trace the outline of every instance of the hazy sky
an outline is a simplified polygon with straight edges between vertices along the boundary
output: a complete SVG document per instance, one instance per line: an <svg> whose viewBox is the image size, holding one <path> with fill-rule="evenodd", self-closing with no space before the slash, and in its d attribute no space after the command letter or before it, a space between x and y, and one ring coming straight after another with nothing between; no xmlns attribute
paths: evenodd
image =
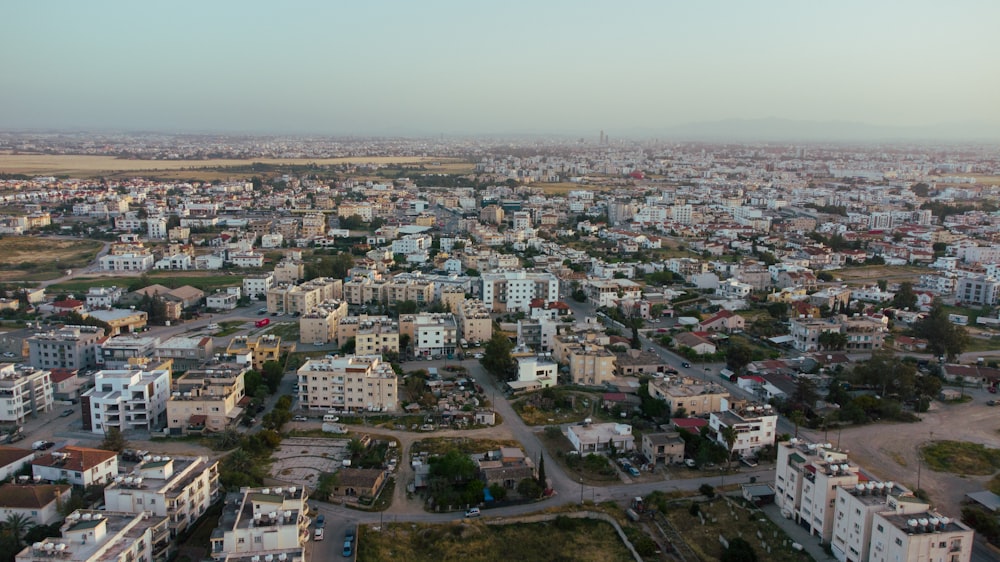
<svg viewBox="0 0 1000 562"><path fill-rule="evenodd" d="M1000 2L955 0L779 1L574 1L380 0L173 2L71 2L7 1L0 4L0 128L85 128L187 131L311 132L328 134L563 133L657 129L690 122L773 117L804 120L846 120L882 125L924 125L957 121L1000 122Z"/></svg>

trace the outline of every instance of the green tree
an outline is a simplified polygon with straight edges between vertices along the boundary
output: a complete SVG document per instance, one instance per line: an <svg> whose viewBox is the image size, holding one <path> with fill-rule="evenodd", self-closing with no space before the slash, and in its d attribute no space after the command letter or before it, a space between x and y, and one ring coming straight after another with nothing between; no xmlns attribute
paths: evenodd
<svg viewBox="0 0 1000 562"><path fill-rule="evenodd" d="M720 562L758 562L759 559L757 554L749 542L742 538L737 537L728 540L729 544L723 551Z"/></svg>
<svg viewBox="0 0 1000 562"><path fill-rule="evenodd" d="M925 318L918 320L914 325L913 330L916 335L928 341L928 350L937 355L946 355L949 360L953 359L959 355L968 344L969 338L966 328L953 324L948 318L948 314L941 299L935 298L930 311Z"/></svg>
<svg viewBox="0 0 1000 562"><path fill-rule="evenodd" d="M547 480L545 470L544 459L544 455L539 455L538 474L538 482L539 486L543 489L547 489Z"/></svg>
<svg viewBox="0 0 1000 562"><path fill-rule="evenodd" d="M913 286L911 282L902 282L892 301L892 307L899 309L903 309L907 308L912 309L916 308L917 302L917 297L913 290Z"/></svg>
<svg viewBox="0 0 1000 562"><path fill-rule="evenodd" d="M270 393L276 393L284 374L284 371L282 365L276 361L270 360L272 361L265 361L262 367L262 378Z"/></svg>
<svg viewBox="0 0 1000 562"><path fill-rule="evenodd" d="M727 446L727 471L731 466L733 452L733 448L737 439L737 432L735 428L731 426L726 426L721 429L720 433Z"/></svg>
<svg viewBox="0 0 1000 562"><path fill-rule="evenodd" d="M726 362L727 366L736 373L739 374L745 366L751 362L753 350L750 347L740 342L729 345L726 351Z"/></svg>
<svg viewBox="0 0 1000 562"><path fill-rule="evenodd" d="M410 300L405 300L397 303L396 308L397 313L401 315L404 314L413 314L418 312L419 308L418 303L414 301Z"/></svg>
<svg viewBox="0 0 1000 562"><path fill-rule="evenodd" d="M806 420L805 416L801 410L793 410L789 416L790 421L794 424L794 435L797 439L798 436L799 426L803 424Z"/></svg>
<svg viewBox="0 0 1000 562"><path fill-rule="evenodd" d="M532 478L525 478L517 483L516 489L519 495L525 498L539 498L545 490L539 485L538 481Z"/></svg>
<svg viewBox="0 0 1000 562"><path fill-rule="evenodd" d="M516 375L516 363L512 355L513 345L509 338L499 330L499 326L495 326L491 338L484 347L483 357L480 361L485 369L500 381L509 381Z"/></svg>
<svg viewBox="0 0 1000 562"><path fill-rule="evenodd" d="M3 532L10 534L13 538L19 550L23 545L22 541L25 536L35 525L33 521L26 515L18 513L10 513L3 523Z"/></svg>
<svg viewBox="0 0 1000 562"><path fill-rule="evenodd" d="M104 439L101 444L100 448L104 450L120 452L126 448L128 444L119 428L117 427L111 427L106 430Z"/></svg>

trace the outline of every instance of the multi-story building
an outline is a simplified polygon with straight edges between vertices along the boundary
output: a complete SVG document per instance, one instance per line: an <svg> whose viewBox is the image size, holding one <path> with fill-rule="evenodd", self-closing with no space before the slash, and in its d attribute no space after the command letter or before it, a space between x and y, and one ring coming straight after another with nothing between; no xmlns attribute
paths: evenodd
<svg viewBox="0 0 1000 562"><path fill-rule="evenodd" d="M812 444L794 438L777 444L778 454L776 464L775 503L781 509L791 514L793 519L812 534L821 537L825 543L832 539L834 518L837 507L835 503L838 488L852 488L859 483L860 468L848 460L847 453L826 444Z"/></svg>
<svg viewBox="0 0 1000 562"><path fill-rule="evenodd" d="M322 213L310 213L303 216L301 225L300 234L301 237L307 239L324 236L326 233L327 227L326 216Z"/></svg>
<svg viewBox="0 0 1000 562"><path fill-rule="evenodd" d="M840 315L829 318L793 318L790 322L790 334L793 339L792 345L797 350L804 352L816 351L820 349L820 335L825 332L844 334L847 338L846 350L851 351L871 351L883 348L886 326L879 321L865 317L849 317Z"/></svg>
<svg viewBox="0 0 1000 562"><path fill-rule="evenodd" d="M554 338L558 335L560 328L568 327L568 325L556 320L549 318L532 318L517 320L517 345L527 347L533 350L544 352L548 352L552 351Z"/></svg>
<svg viewBox="0 0 1000 562"><path fill-rule="evenodd" d="M171 376L170 370L164 369L149 370L100 370L94 376L94 386L81 396L83 429L98 434L103 434L113 427L125 432L134 429L153 431L161 430L166 424L166 403L169 396Z"/></svg>
<svg viewBox="0 0 1000 562"><path fill-rule="evenodd" d="M340 322L347 318L348 312L348 304L344 301L327 301L319 304L313 312L302 315L299 320L300 342L304 344L325 344L337 339L337 329Z"/></svg>
<svg viewBox="0 0 1000 562"><path fill-rule="evenodd" d="M265 273L249 274L244 276L242 284L243 294L249 298L259 300L266 297L267 291L275 284L275 275L269 271Z"/></svg>
<svg viewBox="0 0 1000 562"><path fill-rule="evenodd" d="M394 322L388 323L367 321L359 323L355 338L355 355L378 355L386 353L399 353L399 340L400 334L398 325Z"/></svg>
<svg viewBox="0 0 1000 562"><path fill-rule="evenodd" d="M216 531L212 534L210 554L215 561L251 561L250 556L259 557L258 562L265 562L269 559L274 562L305 560L304 546L309 537L310 520L307 516L307 492L302 488L297 486L263 488L242 488L239 492L227 494Z"/></svg>
<svg viewBox="0 0 1000 562"><path fill-rule="evenodd" d="M737 455L742 458L752 457L765 446L774 445L777 437L777 423L778 417L769 404L761 406L749 405L736 409L729 409L728 399L722 411L710 413L709 427L714 433L716 442L728 450L733 455ZM731 427L736 430L736 440L730 449L722 431L727 427Z"/></svg>
<svg viewBox="0 0 1000 562"><path fill-rule="evenodd" d="M581 344L568 349L568 360L570 371L570 376L574 384L593 386L599 386L614 380L615 372L615 355L603 347L586 344Z"/></svg>
<svg viewBox="0 0 1000 562"><path fill-rule="evenodd" d="M696 382L692 379L684 378L680 379L672 377L663 379L655 379L649 382L648 390L651 397L663 400L667 403L671 413L675 414L682 410L690 417L698 417L723 410L724 401L728 400L730 396L727 390L721 386L711 383Z"/></svg>
<svg viewBox="0 0 1000 562"><path fill-rule="evenodd" d="M246 336L237 336L232 339L226 350L226 356L249 357L252 368L258 371L262 370L264 363L268 361L277 361L282 353L281 337L273 334L264 334L253 338Z"/></svg>
<svg viewBox="0 0 1000 562"><path fill-rule="evenodd" d="M104 490L105 505L108 511L135 513L152 512L155 516L167 517L170 535L174 536L183 531L203 514L218 498L220 491L218 462L202 456L192 457L151 456L147 455L130 475L117 475Z"/></svg>
<svg viewBox="0 0 1000 562"><path fill-rule="evenodd" d="M870 549L875 516L881 513L885 515L903 515L926 513L930 506L917 498L906 488L890 481L883 482L871 480L864 481L860 480L856 485L837 487L835 493L835 514L833 518L832 540L829 544L838 560L857 562L871 560Z"/></svg>
<svg viewBox="0 0 1000 562"><path fill-rule="evenodd" d="M102 256L98 259L100 269L104 271L146 271L153 267L155 260L153 254L147 252L145 253L131 253L114 255L110 254Z"/></svg>
<svg viewBox="0 0 1000 562"><path fill-rule="evenodd" d="M313 312L321 303L341 299L343 295L343 281L339 279L327 278L317 278L298 285L280 285L273 287L267 291L267 308L269 313L294 314L292 313L307 314Z"/></svg>
<svg viewBox="0 0 1000 562"><path fill-rule="evenodd" d="M500 271L483 273L480 278L482 284L480 292L482 300L491 311L496 312L515 311L528 312L532 300L538 298L551 302L559 299L559 284L558 279L554 274L545 272L528 272L524 270Z"/></svg>
<svg viewBox="0 0 1000 562"><path fill-rule="evenodd" d="M296 284L304 278L304 263L298 259L285 258L274 267L272 285L289 284Z"/></svg>
<svg viewBox="0 0 1000 562"><path fill-rule="evenodd" d="M471 343L488 341L492 336L493 325L489 310L480 299L464 300L455 315L459 330L459 337Z"/></svg>
<svg viewBox="0 0 1000 562"><path fill-rule="evenodd" d="M539 356L524 356L516 358L517 366L517 380L508 383L513 390L533 390L539 388L548 388L557 384L558 372L558 364L550 358Z"/></svg>
<svg viewBox="0 0 1000 562"><path fill-rule="evenodd" d="M466 301L466 290L456 286L446 286L440 288L440 292L437 298L438 302L447 310L457 315Z"/></svg>
<svg viewBox="0 0 1000 562"><path fill-rule="evenodd" d="M458 342L457 333L457 326L454 315L447 313L423 313L412 315L402 315L399 319L399 334L410 336L410 349L414 357L440 356L454 353Z"/></svg>
<svg viewBox="0 0 1000 562"><path fill-rule="evenodd" d="M85 510L76 510L67 517L60 529L60 537L45 539L27 546L15 556L15 562L51 562L55 560L69 560L73 562L137 562L167 559L170 542L167 518L146 512L137 514L111 511Z"/></svg>
<svg viewBox="0 0 1000 562"><path fill-rule="evenodd" d="M29 351L29 364L42 369L51 369L58 368L75 370L95 367L97 363L98 342L104 335L104 330L98 327L90 326L66 326L56 331L37 334L27 339Z"/></svg>
<svg viewBox="0 0 1000 562"><path fill-rule="evenodd" d="M0 422L23 424L27 415L43 413L51 410L53 406L53 389L50 371L37 369L26 365L12 364L0 364Z"/></svg>
<svg viewBox="0 0 1000 562"><path fill-rule="evenodd" d="M245 365L221 363L208 363L198 370L190 370L173 381L171 394L166 407L167 426L171 434L175 435L205 431L219 432L234 424L243 412L246 400L244 376L247 369Z"/></svg>
<svg viewBox="0 0 1000 562"><path fill-rule="evenodd" d="M77 486L86 487L97 484L105 484L111 481L118 473L118 460L117 453L113 451L74 446L66 446L60 449L40 454L32 461L32 475L46 481L53 482L64 481Z"/></svg>
<svg viewBox="0 0 1000 562"><path fill-rule="evenodd" d="M160 341L158 337L147 337L135 335L122 335L107 339L101 344L98 356L98 368L113 370L125 369L138 364L137 360L149 359L156 355Z"/></svg>
<svg viewBox="0 0 1000 562"><path fill-rule="evenodd" d="M171 338L157 346L156 355L162 359L168 359L172 361L173 370L180 371L191 369L212 358L214 354L214 340L211 336L193 337L187 337L178 335Z"/></svg>
<svg viewBox="0 0 1000 562"><path fill-rule="evenodd" d="M85 298L86 305L88 309L105 308L111 308L119 301L123 294L123 289L113 286L111 287L90 287Z"/></svg>
<svg viewBox="0 0 1000 562"><path fill-rule="evenodd" d="M336 327L336 334L334 338L338 346L343 346L351 339L357 337L358 332L362 326L372 326L377 325L386 327L386 333L392 326L398 331L398 322L387 316L378 316L360 315L358 316L349 316L341 320ZM397 349L398 347L398 338L397 340Z"/></svg>
<svg viewBox="0 0 1000 562"><path fill-rule="evenodd" d="M918 562L934 560L945 560L949 562L967 562L971 560L974 537L974 531L956 519L952 519L932 510L923 512L902 515L891 513L879 513L874 516L870 551L868 561L873 562Z"/></svg>
<svg viewBox="0 0 1000 562"><path fill-rule="evenodd" d="M435 282L421 279L394 279L384 283L381 289L381 300L387 304L393 305L406 301L411 301L421 305L427 305L434 301L435 287Z"/></svg>
<svg viewBox="0 0 1000 562"><path fill-rule="evenodd" d="M627 279L593 279L586 282L583 288L589 301L597 307L613 307L618 299L637 300L642 299L642 287L637 283Z"/></svg>
<svg viewBox="0 0 1000 562"><path fill-rule="evenodd" d="M376 411L392 412L398 410L397 378L390 365L383 362L380 356L364 356L351 355L343 357L329 356L323 359L308 360L297 372L299 387L299 402L305 410L324 411L333 409L351 412Z"/></svg>
<svg viewBox="0 0 1000 562"><path fill-rule="evenodd" d="M965 304L975 305L992 306L996 304L1000 298L1000 281L992 277L981 275L957 278L957 285L955 293L956 299Z"/></svg>

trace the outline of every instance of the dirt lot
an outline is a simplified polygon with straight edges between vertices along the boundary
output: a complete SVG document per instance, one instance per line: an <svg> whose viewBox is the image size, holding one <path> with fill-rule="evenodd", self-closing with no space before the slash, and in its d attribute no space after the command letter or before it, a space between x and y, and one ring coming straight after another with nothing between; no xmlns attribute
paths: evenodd
<svg viewBox="0 0 1000 562"><path fill-rule="evenodd" d="M877 265L845 268L830 272L836 278L840 278L846 283L854 285L861 284L872 284L874 280L885 280L891 283L898 283L906 281L917 281L921 275L926 274L928 269L914 266L885 266Z"/></svg>
<svg viewBox="0 0 1000 562"><path fill-rule="evenodd" d="M0 264L0 281L12 280L57 278L63 274L66 269L73 269L88 266L103 246L101 242L90 240L76 240L17 236L0 238L0 254L3 258Z"/></svg>
<svg viewBox="0 0 1000 562"><path fill-rule="evenodd" d="M928 441L949 440L979 443L991 448L1000 448L1000 410L987 406L985 402L994 396L983 390L966 390L974 397L971 402L956 404L933 403L931 411L921 415L923 421L910 424L901 423L872 425L844 429L840 437L841 447L849 450L849 456L867 471L882 479L897 481L915 490L918 477L917 448ZM959 504L966 493L984 489L992 476L957 475L932 471L925 465L919 469L920 487L927 491L933 503L949 516L957 516L960 512ZM828 436L829 441L836 443L837 436L831 432Z"/></svg>

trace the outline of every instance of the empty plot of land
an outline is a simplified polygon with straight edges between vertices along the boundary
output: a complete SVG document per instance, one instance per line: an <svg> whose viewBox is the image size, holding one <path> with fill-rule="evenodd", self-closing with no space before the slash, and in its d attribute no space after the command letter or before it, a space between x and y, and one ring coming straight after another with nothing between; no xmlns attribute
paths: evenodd
<svg viewBox="0 0 1000 562"><path fill-rule="evenodd" d="M101 242L90 240L61 239L13 236L0 239L0 280L41 280L61 277L65 269L72 269L86 266L92 261L103 246Z"/></svg>
<svg viewBox="0 0 1000 562"><path fill-rule="evenodd" d="M299 438L285 438L272 455L271 476L280 480L304 484L315 485L322 473L335 472L341 465L342 460L349 457L348 448L349 439Z"/></svg>
<svg viewBox="0 0 1000 562"><path fill-rule="evenodd" d="M871 284L878 280L885 280L891 282L917 281L921 275L927 274L928 269L915 266L886 266L877 265L856 267L840 269L830 273L835 277L840 278L845 282L855 284L860 283Z"/></svg>

